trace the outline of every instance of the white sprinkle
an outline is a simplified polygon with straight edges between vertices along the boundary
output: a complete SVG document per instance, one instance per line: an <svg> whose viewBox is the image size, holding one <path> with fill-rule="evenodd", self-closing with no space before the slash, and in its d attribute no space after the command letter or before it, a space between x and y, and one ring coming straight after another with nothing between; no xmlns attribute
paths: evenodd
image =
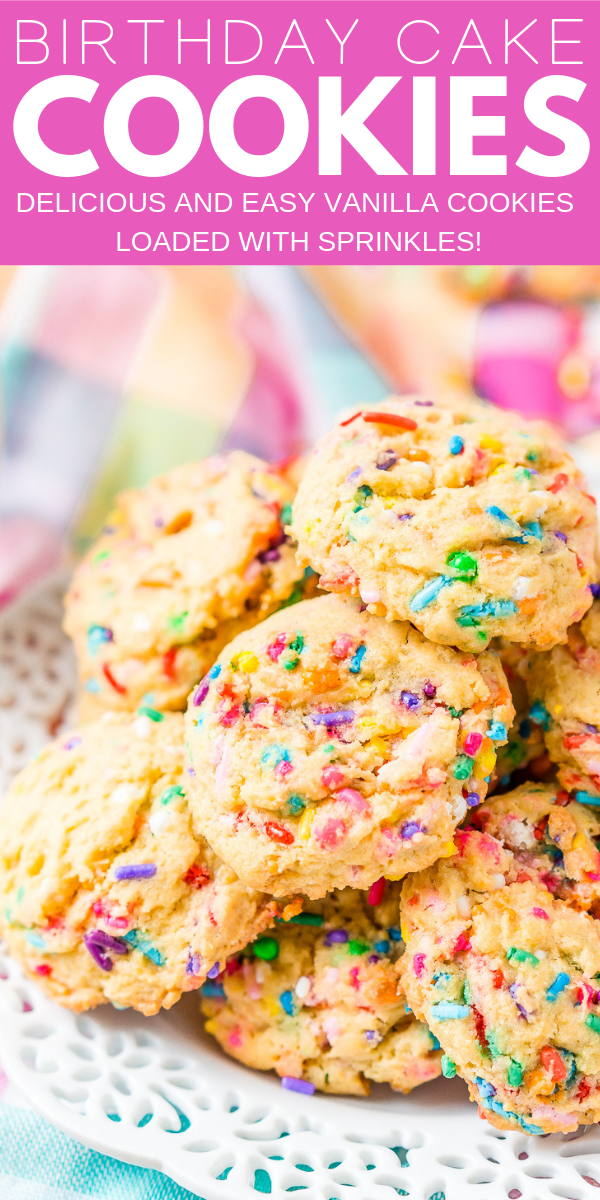
<svg viewBox="0 0 600 1200"><path fill-rule="evenodd" d="M381 599L381 593L377 590L360 589L360 596L364 604L378 603Z"/></svg>
<svg viewBox="0 0 600 1200"><path fill-rule="evenodd" d="M525 576L517 576L512 589L512 598L518 601L527 598L532 598L538 594L539 586L533 578Z"/></svg>
<svg viewBox="0 0 600 1200"><path fill-rule="evenodd" d="M295 989L296 996L300 999L304 999L309 993L311 986L310 979L306 976L301 976L297 982Z"/></svg>
<svg viewBox="0 0 600 1200"><path fill-rule="evenodd" d="M466 917L470 916L472 908L471 900L465 895L462 895L458 897L456 905L458 912L461 916Z"/></svg>
<svg viewBox="0 0 600 1200"><path fill-rule="evenodd" d="M148 822L151 833L155 836L160 835L171 821L172 813L165 807L161 807L162 808L151 814Z"/></svg>
<svg viewBox="0 0 600 1200"><path fill-rule="evenodd" d="M151 623L148 617L145 613L139 612L133 616L132 626L135 631L144 632L148 631L151 627Z"/></svg>
<svg viewBox="0 0 600 1200"><path fill-rule="evenodd" d="M548 952L542 949L536 949L534 953L537 958L541 961L546 960Z"/></svg>
<svg viewBox="0 0 600 1200"><path fill-rule="evenodd" d="M111 801L120 804L127 804L136 799L140 798L140 790L138 786L130 783L121 783L115 788L110 797Z"/></svg>
<svg viewBox="0 0 600 1200"><path fill-rule="evenodd" d="M491 878L493 883L496 888L500 888L504 887L506 883L504 875L499 873L494 873Z"/></svg>
<svg viewBox="0 0 600 1200"><path fill-rule="evenodd" d="M153 722L146 716L142 715L137 717L133 724L133 730L136 736L141 739L146 739L150 736L153 726Z"/></svg>

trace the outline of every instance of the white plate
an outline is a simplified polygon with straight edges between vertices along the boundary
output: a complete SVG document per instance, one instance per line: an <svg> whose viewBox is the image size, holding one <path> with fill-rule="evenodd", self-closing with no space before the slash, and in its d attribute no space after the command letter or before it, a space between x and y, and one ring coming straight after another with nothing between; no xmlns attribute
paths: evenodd
<svg viewBox="0 0 600 1200"><path fill-rule="evenodd" d="M47 1000L7 957L0 955L0 1059L7 1073L41 1115L79 1141L111 1156L163 1171L204 1200L253 1200L266 1191L279 1198L300 1189L304 1200L394 1200L401 1194L416 1200L544 1200L554 1196L575 1200L597 1197L600 1184L600 1130L594 1128L575 1136L536 1138L496 1131L479 1119L461 1081L436 1081L404 1097L378 1086L368 1099L302 1096L284 1091L274 1075L248 1071L226 1058L202 1030L197 998L191 993L169 1012L152 1018L104 1007L78 1017ZM61 628L61 580L41 587L0 616L0 790L68 715L74 683L73 658Z"/></svg>

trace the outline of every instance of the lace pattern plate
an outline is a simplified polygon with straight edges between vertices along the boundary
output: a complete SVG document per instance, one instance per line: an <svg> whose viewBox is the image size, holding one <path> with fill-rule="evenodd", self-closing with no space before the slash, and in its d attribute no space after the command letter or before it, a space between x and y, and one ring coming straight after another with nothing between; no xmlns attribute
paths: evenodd
<svg viewBox="0 0 600 1200"><path fill-rule="evenodd" d="M304 1200L393 1200L400 1195L416 1200L593 1200L600 1188L600 1130L595 1127L574 1135L530 1138L517 1132L501 1133L479 1119L461 1081L437 1081L402 1097L381 1086L367 1099L299 1095L283 1091L274 1075L248 1071L227 1059L203 1031L195 995L189 994L169 1012L152 1018L104 1007L77 1017L46 999L9 958L0 953L0 1059L6 1071L41 1115L79 1141L114 1157L163 1171L203 1200L256 1200L261 1193L279 1197L301 1190ZM43 585L0 616L0 793L34 752L69 722L75 675L71 649L60 628L63 579Z"/></svg>

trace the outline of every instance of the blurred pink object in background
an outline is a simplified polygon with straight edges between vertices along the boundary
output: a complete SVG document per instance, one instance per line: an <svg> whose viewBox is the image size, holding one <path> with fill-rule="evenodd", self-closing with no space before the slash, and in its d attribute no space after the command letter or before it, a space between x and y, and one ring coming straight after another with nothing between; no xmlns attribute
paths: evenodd
<svg viewBox="0 0 600 1200"><path fill-rule="evenodd" d="M33 517L27 516L6 517L0 524L0 608L14 599L26 588L45 575L57 569L66 556L64 540L54 528Z"/></svg>

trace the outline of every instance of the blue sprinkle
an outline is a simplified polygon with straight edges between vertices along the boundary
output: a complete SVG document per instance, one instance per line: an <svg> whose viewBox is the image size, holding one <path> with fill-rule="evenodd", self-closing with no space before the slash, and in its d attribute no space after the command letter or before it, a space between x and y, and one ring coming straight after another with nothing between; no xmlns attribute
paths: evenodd
<svg viewBox="0 0 600 1200"><path fill-rule="evenodd" d="M282 743L271 743L263 751L261 755L261 766L276 767L283 761L290 762L290 754L287 748Z"/></svg>
<svg viewBox="0 0 600 1200"><path fill-rule="evenodd" d="M577 791L575 794L575 798L577 802L583 804L595 807L600 807L600 797L584 791Z"/></svg>
<svg viewBox="0 0 600 1200"><path fill-rule="evenodd" d="M457 435L453 435L449 442L449 450L451 455L459 455L464 448L464 442L463 438Z"/></svg>
<svg viewBox="0 0 600 1200"><path fill-rule="evenodd" d="M350 661L349 666L349 671L354 674L358 674L361 670L362 662L366 653L367 648L365 644L360 644Z"/></svg>
<svg viewBox="0 0 600 1200"><path fill-rule="evenodd" d="M479 624L480 620L487 617L505 618L518 612L517 605L511 600L499 600L497 601L489 601L479 605L467 605L460 608L456 621L461 626L466 627Z"/></svg>
<svg viewBox="0 0 600 1200"><path fill-rule="evenodd" d="M97 625L93 625L89 627L87 634L87 645L88 653L92 656L96 654L102 644L113 640L113 633L111 629Z"/></svg>
<svg viewBox="0 0 600 1200"><path fill-rule="evenodd" d="M289 989L280 994L280 1002L283 1009L288 1016L294 1016L294 1001L292 993Z"/></svg>
<svg viewBox="0 0 600 1200"><path fill-rule="evenodd" d="M157 948L153 946L148 936L142 930L134 929L123 935L123 940L129 943L134 949L138 949L143 955L158 966L164 966L166 959Z"/></svg>
<svg viewBox="0 0 600 1200"><path fill-rule="evenodd" d="M554 1001L561 992L563 992L570 982L570 977L566 972L561 972L547 989L546 996L549 1001Z"/></svg>
<svg viewBox="0 0 600 1200"><path fill-rule="evenodd" d="M429 1031L429 1035L431 1039L432 1043L432 1049L437 1050L441 1048L439 1040Z"/></svg>
<svg viewBox="0 0 600 1200"><path fill-rule="evenodd" d="M420 611L433 602L442 588L453 581L446 576L440 575L431 581L412 597L409 607L411 611L416 612Z"/></svg>
<svg viewBox="0 0 600 1200"><path fill-rule="evenodd" d="M539 725L545 730L549 729L550 716L549 712L545 705L537 699L531 706L529 712L529 717L534 723Z"/></svg>
<svg viewBox="0 0 600 1200"><path fill-rule="evenodd" d="M95 694L101 691L101 686L98 680L94 678L89 678L86 682L83 689L90 693Z"/></svg>
<svg viewBox="0 0 600 1200"><path fill-rule="evenodd" d="M362 468L357 466L350 474L347 478L347 482L355 481L362 473Z"/></svg>
<svg viewBox="0 0 600 1200"><path fill-rule="evenodd" d="M219 663L215 663L210 669L207 676L210 680L214 680L220 675L222 667Z"/></svg>
<svg viewBox="0 0 600 1200"><path fill-rule="evenodd" d="M25 935L27 942L37 949L43 950L47 949L46 943L42 936L32 930L28 930Z"/></svg>
<svg viewBox="0 0 600 1200"><path fill-rule="evenodd" d="M476 1077L476 1084L480 1095L487 1099L495 1095L496 1091L495 1087L490 1083L480 1077Z"/></svg>
<svg viewBox="0 0 600 1200"><path fill-rule="evenodd" d="M302 811L306 807L304 799L299 794L293 793L288 798L288 807L291 814L295 815Z"/></svg>
<svg viewBox="0 0 600 1200"><path fill-rule="evenodd" d="M202 985L200 989L202 995L206 997L221 998L225 998L225 992L222 984L207 980Z"/></svg>
<svg viewBox="0 0 600 1200"><path fill-rule="evenodd" d="M395 927L390 927L387 931L390 938L392 942L398 942L402 941L402 935L400 929Z"/></svg>
<svg viewBox="0 0 600 1200"><path fill-rule="evenodd" d="M488 735L491 740L496 741L504 741L507 737L507 730L505 725L501 721L493 720L488 729Z"/></svg>
<svg viewBox="0 0 600 1200"><path fill-rule="evenodd" d="M501 522L510 524L512 526L518 529L520 528L517 523L512 518L496 505L493 505L486 507L486 513L495 519Z"/></svg>
<svg viewBox="0 0 600 1200"><path fill-rule="evenodd" d="M525 530L537 539L542 539L543 535L543 528L538 520L523 523L523 529Z"/></svg>
<svg viewBox="0 0 600 1200"><path fill-rule="evenodd" d="M462 1019L468 1016L470 1012L469 1006L456 1003L446 1002L442 1002L432 1006L430 1013L431 1019L442 1021L456 1019Z"/></svg>
<svg viewBox="0 0 600 1200"><path fill-rule="evenodd" d="M374 943L375 950L382 954L387 954L390 948L390 944L388 940L381 940Z"/></svg>

